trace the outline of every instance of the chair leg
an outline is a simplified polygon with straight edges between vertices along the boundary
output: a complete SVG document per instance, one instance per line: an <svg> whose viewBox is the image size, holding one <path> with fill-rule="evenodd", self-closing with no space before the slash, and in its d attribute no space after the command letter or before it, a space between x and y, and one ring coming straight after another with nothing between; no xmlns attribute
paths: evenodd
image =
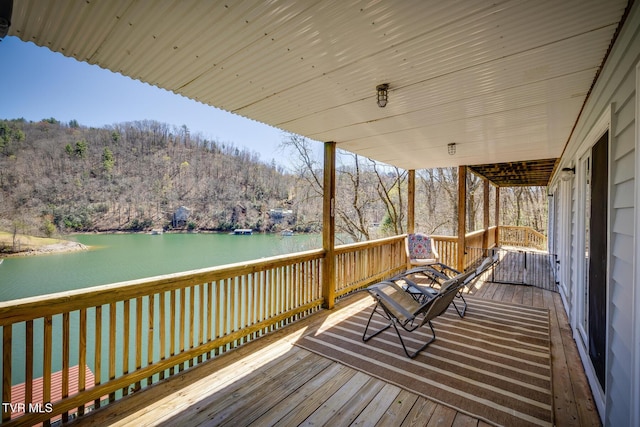
<svg viewBox="0 0 640 427"><path fill-rule="evenodd" d="M412 359L416 357L416 356L436 339L435 331L430 320L426 323L428 323L432 333L432 337L422 346L416 350L412 353L409 352L403 340L399 330L394 322L391 323L394 327L405 353L408 357Z"/></svg>
<svg viewBox="0 0 640 427"><path fill-rule="evenodd" d="M464 317L466 311L467 305L466 301L463 296L462 293L459 293L456 297L462 299L463 304L462 309L459 309L455 302L456 301L452 301L454 307L461 318Z"/></svg>
<svg viewBox="0 0 640 427"><path fill-rule="evenodd" d="M391 319L390 320L387 316L380 314L382 313L377 313L379 314L386 319L389 320L389 324L386 325L386 326L379 330L375 332L371 335L367 337L366 335L372 318L375 312L376 313L377 312L378 304L376 304L373 309L369 318L363 334L362 338L364 342L368 341L374 337L378 335L389 328L392 324L393 323Z"/></svg>
<svg viewBox="0 0 640 427"><path fill-rule="evenodd" d="M427 322L431 330L432 336L428 341L414 352L410 353L407 348L395 321L382 307L384 313L378 312L379 303L376 303L368 319L362 338L364 342L366 342L393 326L406 355L410 358L414 358L423 350L436 339L435 331L430 320ZM387 325L368 336L367 333L369 327L373 316L376 312L390 322ZM409 332L416 330L420 325L416 325L411 328L407 328L404 325L403 328Z"/></svg>

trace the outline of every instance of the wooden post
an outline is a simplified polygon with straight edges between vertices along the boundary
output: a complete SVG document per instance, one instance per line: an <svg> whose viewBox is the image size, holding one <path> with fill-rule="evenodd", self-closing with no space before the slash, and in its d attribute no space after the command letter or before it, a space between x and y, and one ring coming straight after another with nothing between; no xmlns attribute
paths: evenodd
<svg viewBox="0 0 640 427"><path fill-rule="evenodd" d="M495 208L495 223L496 227L495 234L495 242L496 246L500 246L500 226L499 222L500 214L500 186L496 187Z"/></svg>
<svg viewBox="0 0 640 427"><path fill-rule="evenodd" d="M467 196L466 185L467 167L463 165L458 167L458 229L457 252L457 263L456 267L459 271L463 271L465 266L465 248L466 244L465 240L466 228L466 202Z"/></svg>
<svg viewBox="0 0 640 427"><path fill-rule="evenodd" d="M489 197L490 185L488 180L484 178L483 183L483 200L483 224L484 230L482 247L483 251L483 256L486 256L486 251L489 245L489 225L490 221L489 204Z"/></svg>
<svg viewBox="0 0 640 427"><path fill-rule="evenodd" d="M323 270L323 289L324 307L331 310L334 306L335 300L335 160L336 146L335 142L325 142L324 159L324 175L323 198L323 247L324 251Z"/></svg>
<svg viewBox="0 0 640 427"><path fill-rule="evenodd" d="M407 233L411 234L415 232L415 170L408 170L408 188L407 201L408 205L407 210Z"/></svg>

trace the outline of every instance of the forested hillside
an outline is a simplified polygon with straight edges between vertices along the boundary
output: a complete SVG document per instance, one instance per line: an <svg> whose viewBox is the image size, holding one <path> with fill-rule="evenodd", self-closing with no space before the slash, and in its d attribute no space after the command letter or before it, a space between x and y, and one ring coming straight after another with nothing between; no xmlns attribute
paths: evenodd
<svg viewBox="0 0 640 427"><path fill-rule="evenodd" d="M144 230L154 228L216 230L227 230L239 227L273 231L280 227L288 228L295 219L292 215L269 215L270 210L290 211L295 178L275 166L261 163L257 155L228 144L222 144L191 135L188 130L153 121L124 123L100 129L82 127L74 121L64 125L51 118L37 123L30 123L23 120L0 121L0 227L33 233L37 230L45 234L76 231ZM304 227L304 218L298 221Z"/></svg>
<svg viewBox="0 0 640 427"><path fill-rule="evenodd" d="M193 134L187 129L153 121L123 123L98 129L83 127L75 121L61 123L52 118L36 122L21 120L0 120L0 229L17 233L47 236L71 232L110 231L144 231L161 228L167 230L226 231L241 228L272 232L288 229L305 232L321 230L323 182L322 165L313 142L293 134L283 139L282 148L292 170L284 170L282 166L263 163L257 154ZM335 210L337 231L342 241L359 241L406 232L407 172L339 150ZM457 167L416 171L416 229L430 234L453 235L457 234ZM501 225L528 225L546 234L547 200L545 187L500 188ZM471 173L467 180L467 232L482 228L482 180ZM496 188L490 192L492 226Z"/></svg>

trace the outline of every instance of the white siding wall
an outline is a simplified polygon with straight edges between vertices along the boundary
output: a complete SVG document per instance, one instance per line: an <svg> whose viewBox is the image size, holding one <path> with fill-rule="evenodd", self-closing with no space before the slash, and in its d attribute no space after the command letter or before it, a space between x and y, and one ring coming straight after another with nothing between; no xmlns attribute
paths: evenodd
<svg viewBox="0 0 640 427"><path fill-rule="evenodd" d="M573 225L574 213L573 192L572 190L573 180L561 182L559 186L559 190L561 205L560 209L562 213L560 219L559 233L561 241L560 245L561 249L559 256L561 273L560 286L560 291L562 296L568 313L572 313L574 308L574 293L571 286L573 274L572 261L571 255L574 238L574 232L575 228Z"/></svg>
<svg viewBox="0 0 640 427"><path fill-rule="evenodd" d="M639 235L640 231L640 215L638 211L640 200L640 61L636 67L635 110L636 110L635 123L635 177L639 177L635 181L635 203L636 209L634 213L635 219L634 246L634 271L633 280L634 286L632 298L634 309L632 319L633 323L632 328L632 348L636 349L632 351L632 369L630 373L630 377L636 379L640 378L640 239ZM632 380L631 402L640 402L640 380ZM636 405L632 408L631 421L632 425L640 425L640 405Z"/></svg>
<svg viewBox="0 0 640 427"><path fill-rule="evenodd" d="M626 426L639 425L637 400L640 389L639 368L634 365L640 358L640 327L638 300L639 286L637 282L639 274L634 271L634 257L640 246L635 226L637 212L635 208L636 194L640 194L636 182L636 160L637 132L636 67L640 60L640 2L636 1L600 75L562 159L563 163L576 162L586 144L597 142L588 140L596 123L601 120L607 109L611 107L609 171L610 192L609 213L609 252L607 365L606 390L604 397L598 395L597 387L592 384L606 426ZM569 262L574 268L580 260L575 235L566 229L572 243L571 260L561 259L561 262ZM575 201L578 189L574 186L571 202L572 214L572 229L579 233L584 232L576 227ZM573 270L571 290L567 290L566 298L584 291L577 288L578 278ZM570 301L565 301L572 325L575 326L575 310ZM591 363L582 351L583 359L588 372ZM578 338L578 346L582 345Z"/></svg>

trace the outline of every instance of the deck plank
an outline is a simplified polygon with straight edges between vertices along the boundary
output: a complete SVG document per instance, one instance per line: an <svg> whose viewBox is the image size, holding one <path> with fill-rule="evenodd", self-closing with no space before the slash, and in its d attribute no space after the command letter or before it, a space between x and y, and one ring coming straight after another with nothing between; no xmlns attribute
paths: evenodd
<svg viewBox="0 0 640 427"><path fill-rule="evenodd" d="M337 414L340 410L350 398L362 394L362 398L366 400L364 407L384 385L381 381L374 379L368 375L358 371L354 377L346 383L304 420L300 425L323 425L329 422L335 414Z"/></svg>
<svg viewBox="0 0 640 427"><path fill-rule="evenodd" d="M524 305L531 306L533 305L533 291L536 287L526 287L523 291L522 300L520 303Z"/></svg>
<svg viewBox="0 0 640 427"><path fill-rule="evenodd" d="M574 399L572 403L576 405L576 409L578 413L579 423L580 426L595 427L601 425L600 419L580 360L576 344L573 338L566 314L563 307L561 298L559 294L552 294L555 310L551 311L556 318L556 320L560 334L561 343L558 343L558 353L562 353L567 363L567 370L569 377L569 382L568 386L572 388Z"/></svg>
<svg viewBox="0 0 640 427"><path fill-rule="evenodd" d="M299 404L278 421L280 425L299 425L312 414L326 401L328 396L332 396L354 377L358 372L350 368L345 367L338 372L340 373L312 392L306 400Z"/></svg>
<svg viewBox="0 0 640 427"><path fill-rule="evenodd" d="M451 427L456 417L457 411L449 407L442 405L437 405L435 410L426 425L428 427Z"/></svg>
<svg viewBox="0 0 640 427"><path fill-rule="evenodd" d="M255 425L275 425L290 412L299 406L305 404L317 390L323 390L328 394L332 394L336 390L350 378L354 375L356 371L334 362L333 362L301 387L289 396L287 400L281 400L277 402L255 420Z"/></svg>
<svg viewBox="0 0 640 427"><path fill-rule="evenodd" d="M275 402L286 400L293 393L331 364L330 360L322 358L318 359L315 355L310 353L308 356L301 360L301 362L290 368L283 374L271 379L267 379L261 386L257 393L251 393L251 399L245 399L243 394L238 394L239 408L229 416L224 416L224 421L218 423L216 419L213 420L215 424L236 426L243 425L249 425L272 407Z"/></svg>
<svg viewBox="0 0 640 427"><path fill-rule="evenodd" d="M387 409L384 414L379 420L377 425L384 426L401 425L404 421L418 399L419 396L406 390L401 390L397 397Z"/></svg>
<svg viewBox="0 0 640 427"><path fill-rule="evenodd" d="M422 426L426 425L426 422L430 419L438 404L425 398L420 396L407 416L401 426L402 427L407 427Z"/></svg>
<svg viewBox="0 0 640 427"><path fill-rule="evenodd" d="M475 418L470 416L463 413L457 412L456 416L452 425L452 427L477 427L479 421Z"/></svg>
<svg viewBox="0 0 640 427"><path fill-rule="evenodd" d="M524 290L530 286L519 285L521 286L513 286L514 290L513 295L511 299L511 302L517 304L522 304L524 296Z"/></svg>
<svg viewBox="0 0 640 427"><path fill-rule="evenodd" d="M369 426L378 424L380 419L385 415L396 399L402 389L394 385L385 382L384 385L380 391L370 402L358 415L352 422L346 423L348 422L342 423L340 418L335 419L331 419L329 425L341 425L364 426ZM345 419L344 421L349 421L349 419Z"/></svg>
<svg viewBox="0 0 640 427"><path fill-rule="evenodd" d="M236 381L229 383L227 387L219 388L214 392L208 391L207 383L214 382L215 378L200 382L201 387L191 389L189 394L192 404L185 411L172 411L171 416L164 419L165 422L175 425L184 424L198 425L213 420L219 424L223 420L233 415L235 410L242 406L243 400L236 398L258 392L272 379L288 373L292 367L299 363L307 365L311 362L308 354L300 352L293 352L285 357L277 359L278 363L265 365L262 369L254 371ZM159 420L152 411L148 417L142 417L137 420L143 424L156 422Z"/></svg>
<svg viewBox="0 0 640 427"><path fill-rule="evenodd" d="M533 297L532 306L540 308L545 307L544 297L544 293L545 293L542 289L535 287L532 289Z"/></svg>
<svg viewBox="0 0 640 427"><path fill-rule="evenodd" d="M503 285L501 286L496 286L496 290L495 291L491 297L491 299L498 301L505 301L505 293L507 293L507 290L513 287L513 285Z"/></svg>
<svg viewBox="0 0 640 427"><path fill-rule="evenodd" d="M552 368L554 413L555 422L559 425L576 425L578 420L577 408L575 404L575 399L571 385L570 380L565 352L559 348L562 347L562 339L555 310L550 311L550 336L552 349L557 349L554 353ZM546 306L553 306L553 298L545 295L544 301Z"/></svg>

